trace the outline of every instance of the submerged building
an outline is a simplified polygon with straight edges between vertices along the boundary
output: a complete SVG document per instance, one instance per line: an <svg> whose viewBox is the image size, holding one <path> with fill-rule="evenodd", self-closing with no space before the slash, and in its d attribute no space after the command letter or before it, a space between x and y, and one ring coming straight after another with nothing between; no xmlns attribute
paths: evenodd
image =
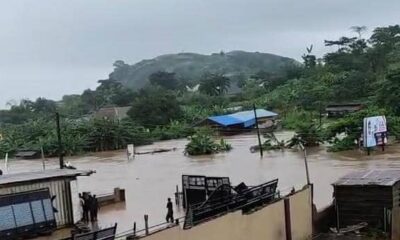
<svg viewBox="0 0 400 240"><path fill-rule="evenodd" d="M256 124L256 119L255 114L253 110L245 111L238 112L231 114L215 116L211 116L199 123L198 125L207 126L211 127L218 130L222 133L227 134L232 134L244 132L248 131L254 128ZM256 112L259 128L263 129L267 129L273 127L278 114L264 109L257 109Z"/></svg>

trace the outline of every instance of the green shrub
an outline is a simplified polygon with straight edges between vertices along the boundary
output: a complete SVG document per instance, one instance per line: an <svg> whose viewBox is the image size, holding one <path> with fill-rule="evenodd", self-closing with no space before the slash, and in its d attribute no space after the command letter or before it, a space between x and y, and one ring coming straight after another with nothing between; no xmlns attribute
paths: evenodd
<svg viewBox="0 0 400 240"><path fill-rule="evenodd" d="M211 135L209 131L207 130L202 129L190 137L190 142L186 145L185 149L185 153L186 153L190 155L201 155L217 153L223 151L228 151L232 149L232 146L229 144L223 139L221 139L219 143L217 143L213 140Z"/></svg>
<svg viewBox="0 0 400 240"><path fill-rule="evenodd" d="M311 122L312 120L312 114L313 113L302 110L295 109L293 110L288 112L284 114L284 116L282 118L282 127L285 129L291 130L295 130L300 127L306 122Z"/></svg>
<svg viewBox="0 0 400 240"><path fill-rule="evenodd" d="M355 149L357 146L353 138L349 137L345 137L345 138L338 140L340 139L335 139L333 145L328 147L328 152L336 152L350 150Z"/></svg>

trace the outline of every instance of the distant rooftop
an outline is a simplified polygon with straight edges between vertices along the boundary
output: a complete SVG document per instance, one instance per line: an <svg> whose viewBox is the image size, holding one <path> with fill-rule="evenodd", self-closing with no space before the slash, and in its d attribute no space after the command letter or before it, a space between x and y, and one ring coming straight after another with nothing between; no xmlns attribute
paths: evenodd
<svg viewBox="0 0 400 240"><path fill-rule="evenodd" d="M356 171L348 174L342 177L332 185L338 186L367 185L390 186L392 186L400 180L400 169L396 170L397 169L388 169L384 170L370 170Z"/></svg>
<svg viewBox="0 0 400 240"><path fill-rule="evenodd" d="M80 176L87 176L92 175L93 171L78 170L66 169L48 169L50 170L31 172L22 172L18 173L6 174L0 176L0 187L4 185L26 182L40 181L43 180L59 178L74 178Z"/></svg>
<svg viewBox="0 0 400 240"><path fill-rule="evenodd" d="M121 120L127 117L129 115L127 114L131 107L129 106L125 106L127 107L107 107L101 108L96 112L94 113L94 117L97 118L103 118L111 120Z"/></svg>

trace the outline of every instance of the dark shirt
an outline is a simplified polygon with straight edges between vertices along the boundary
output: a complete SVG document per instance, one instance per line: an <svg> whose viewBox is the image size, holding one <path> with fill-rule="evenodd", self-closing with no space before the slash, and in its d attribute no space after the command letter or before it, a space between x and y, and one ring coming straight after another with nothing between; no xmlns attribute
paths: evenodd
<svg viewBox="0 0 400 240"><path fill-rule="evenodd" d="M168 202L167 205L168 212L173 212L173 207L172 202Z"/></svg>

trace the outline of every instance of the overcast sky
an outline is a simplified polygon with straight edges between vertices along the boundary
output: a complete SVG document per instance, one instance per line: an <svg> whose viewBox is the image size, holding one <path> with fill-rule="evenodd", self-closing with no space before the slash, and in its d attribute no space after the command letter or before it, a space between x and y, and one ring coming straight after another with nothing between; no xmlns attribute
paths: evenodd
<svg viewBox="0 0 400 240"><path fill-rule="evenodd" d="M0 108L4 107L7 101L25 98L35 99L40 96L58 100L63 94L81 93L84 89L95 87L98 79L105 79L112 70L112 63L119 59L131 64L141 60L168 53L193 52L209 54L213 52L237 50L268 52L298 59L305 51L305 47L314 44L314 52L319 56L330 49L323 47L323 39L335 39L343 35L352 35L350 27L356 25L365 25L371 31L374 27L400 23L400 0L231 0L8 0L1 0L0 8Z"/></svg>

